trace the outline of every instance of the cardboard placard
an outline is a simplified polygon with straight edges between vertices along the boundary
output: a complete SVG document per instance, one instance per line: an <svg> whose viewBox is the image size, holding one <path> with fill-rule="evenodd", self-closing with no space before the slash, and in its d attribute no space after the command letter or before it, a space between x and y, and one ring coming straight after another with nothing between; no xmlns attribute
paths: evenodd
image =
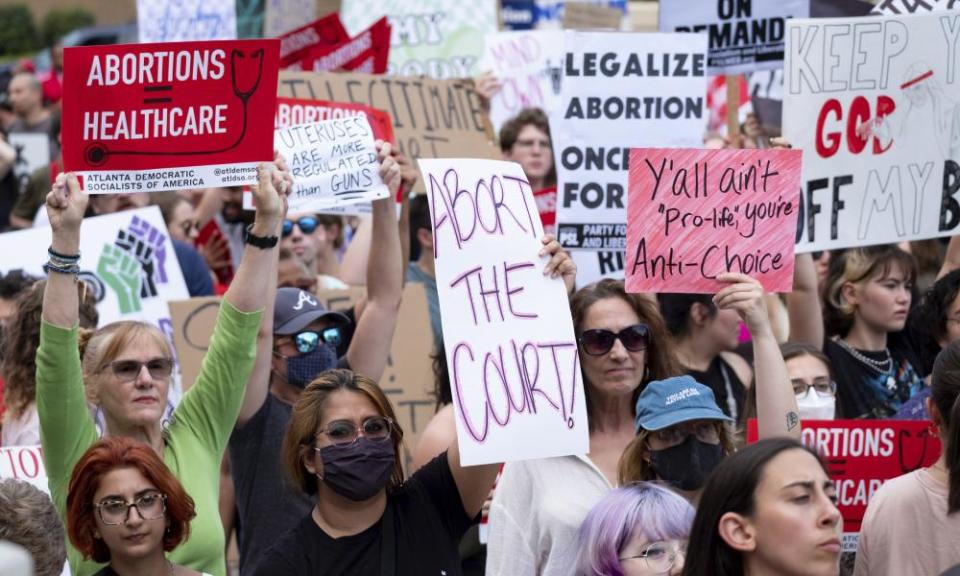
<svg viewBox="0 0 960 576"><path fill-rule="evenodd" d="M277 39L80 47L64 49L64 85L62 141L65 170L77 172L87 193L148 192L255 184L257 163L273 160L271 117L276 107Z"/></svg>
<svg viewBox="0 0 960 576"><path fill-rule="evenodd" d="M26 482L49 495L48 482L43 459L41 446L9 446L0 448L0 479L12 479Z"/></svg>
<svg viewBox="0 0 960 576"><path fill-rule="evenodd" d="M443 335L456 415L461 463L471 465L586 453L589 448L588 423L576 341L563 280L542 276L545 260L539 256L543 231L530 186L520 166L510 162L470 159L420 159L421 171L427 181L433 235L437 285L442 315Z"/></svg>
<svg viewBox="0 0 960 576"><path fill-rule="evenodd" d="M385 111L391 116L399 150L410 159L451 157L500 158L500 151L492 143L492 128L471 81L389 77L352 73L316 73L284 71L280 73L279 95L283 97L364 104ZM422 177L414 190L421 194L425 189Z"/></svg>
<svg viewBox="0 0 960 576"><path fill-rule="evenodd" d="M550 116L559 108L561 83L563 74L564 44L565 34L561 31L498 32L487 36L482 68L493 72L503 86L490 100L490 119L497 133L504 123L524 109L534 107L541 108Z"/></svg>
<svg viewBox="0 0 960 576"><path fill-rule="evenodd" d="M560 243L567 248L598 250L623 250L626 246L626 209L629 148L648 146L700 147L706 118L706 36L693 34L644 34L609 32L568 32L565 71L561 93L561 107L551 126L558 176L557 228Z"/></svg>
<svg viewBox="0 0 960 576"><path fill-rule="evenodd" d="M485 35L497 30L496 0L460 0L454 3L447 0L344 0L340 13L347 30L355 35L386 13L392 28L389 74L396 76L427 76L433 78L470 78L480 73L477 65L482 54Z"/></svg>
<svg viewBox="0 0 960 576"><path fill-rule="evenodd" d="M314 21L318 15L316 0L265 0L264 11L264 22L263 37L279 37L302 26L304 22Z"/></svg>
<svg viewBox="0 0 960 576"><path fill-rule="evenodd" d="M819 452L826 463L831 477L837 487L838 507L844 519L843 552L855 552L862 521L868 504L875 493L886 481L936 463L942 449L939 437L931 433L929 420L825 420L821 421L805 421L801 423L803 444ZM756 443L759 437L756 418L748 421L747 443Z"/></svg>
<svg viewBox="0 0 960 576"><path fill-rule="evenodd" d="M872 14L895 15L955 10L960 9L960 3L956 0L881 0L873 7Z"/></svg>
<svg viewBox="0 0 960 576"><path fill-rule="evenodd" d="M388 197L390 192L380 178L373 130L363 114L348 117L332 119L310 124L301 124L278 129L275 134L274 147L287 159L294 186L288 200L289 209L293 212L367 202Z"/></svg>
<svg viewBox="0 0 960 576"><path fill-rule="evenodd" d="M392 120L386 112L360 104L288 98L277 98L277 113L275 119L275 129L287 127L298 124L311 123L332 119L360 115L365 115L374 133L374 138L395 143Z"/></svg>
<svg viewBox="0 0 960 576"><path fill-rule="evenodd" d="M717 2L692 2L681 0L661 0L659 4L659 28L661 32L707 32L709 37L708 73L712 75L727 74L738 74L760 70L770 70L782 68L784 56L784 39L787 20L791 18L806 18L810 16L810 0L725 0Z"/></svg>
<svg viewBox="0 0 960 576"><path fill-rule="evenodd" d="M140 320L157 324L168 337L172 333L166 300L188 298L188 291L160 210L155 205L144 208L83 219L81 227L80 262L80 279L88 282L97 300L100 326L119 320ZM51 229L43 227L0 234L0 273L19 268L30 274L41 277L45 276L43 265L48 261L47 248L50 244Z"/></svg>
<svg viewBox="0 0 960 576"><path fill-rule="evenodd" d="M788 25L783 114L784 135L794 146L805 150L801 190L802 196L797 250L802 252L900 242L955 234L960 223L960 142L957 138L956 94L960 81L960 12L939 12L912 16L791 20Z"/></svg>
<svg viewBox="0 0 960 576"><path fill-rule="evenodd" d="M431 355L433 346L424 286L416 283L407 283L404 290L387 367L379 383L381 387L390 399L404 434L404 466L409 471L413 453L420 434L434 414L436 402L433 392L433 372ZM187 390L195 382L215 324L219 306L219 298L205 297L170 302L170 311L173 322L174 340L181 368L183 389ZM347 310L366 294L364 289L342 290L322 291L316 296L330 310Z"/></svg>
<svg viewBox="0 0 960 576"><path fill-rule="evenodd" d="M313 48L333 46L349 40L349 35L343 25L337 13L331 13L305 25L280 36L280 68L282 69L297 63L309 54Z"/></svg>
<svg viewBox="0 0 960 576"><path fill-rule="evenodd" d="M567 1L564 6L562 21L562 28L572 30L619 30L624 12L616 8L587 2Z"/></svg>
<svg viewBox="0 0 960 576"><path fill-rule="evenodd" d="M788 292L792 289L801 156L800 150L715 150L647 148L630 150L626 285L628 292L715 293L728 284L716 280L719 274L726 272L744 273L758 280L767 292Z"/></svg>
<svg viewBox="0 0 960 576"><path fill-rule="evenodd" d="M299 69L307 71L355 71L372 74L384 74L387 70L390 45L390 26L385 16L355 37L336 45L312 48L306 57L296 66L292 66L288 69Z"/></svg>
<svg viewBox="0 0 960 576"><path fill-rule="evenodd" d="M237 39L237 22L236 5L234 0L137 0L138 39L140 43L150 43L184 41L223 40Z"/></svg>

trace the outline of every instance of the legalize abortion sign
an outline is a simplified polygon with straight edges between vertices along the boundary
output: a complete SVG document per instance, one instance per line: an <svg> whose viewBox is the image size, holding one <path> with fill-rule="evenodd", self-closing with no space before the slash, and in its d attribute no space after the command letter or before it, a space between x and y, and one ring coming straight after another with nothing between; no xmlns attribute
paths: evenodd
<svg viewBox="0 0 960 576"><path fill-rule="evenodd" d="M181 189L255 184L257 162L273 160L273 116L275 111L279 40L253 40L173 43L71 48L64 49L63 154L65 170L78 172L84 189L90 193L147 192Z"/></svg>

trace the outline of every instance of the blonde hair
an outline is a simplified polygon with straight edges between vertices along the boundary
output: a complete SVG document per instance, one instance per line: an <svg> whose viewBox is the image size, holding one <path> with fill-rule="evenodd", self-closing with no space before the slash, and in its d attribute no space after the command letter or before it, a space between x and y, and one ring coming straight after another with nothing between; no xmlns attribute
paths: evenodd
<svg viewBox="0 0 960 576"><path fill-rule="evenodd" d="M403 470L401 461L403 432L398 423L391 404L375 381L346 369L335 369L323 372L303 390L293 408L292 415L283 442L282 463L289 477L300 490L309 495L315 495L318 490L317 476L306 472L303 458L312 457L316 433L321 428L324 405L331 394L341 390L364 395L375 405L379 414L393 421L391 436L394 447L394 468L387 485L388 493L402 486L403 480Z"/></svg>
<svg viewBox="0 0 960 576"><path fill-rule="evenodd" d="M626 448L620 458L618 466L618 482L622 486L632 482L643 481L657 481L656 475L649 461L646 457L650 449L648 445L648 439L653 432L641 428L637 435ZM735 435L731 426L717 419L714 423L717 427L720 439L720 443L724 457L732 454L735 450Z"/></svg>
<svg viewBox="0 0 960 576"><path fill-rule="evenodd" d="M150 338L163 350L168 358L172 358L173 354L169 343L163 332L153 324L136 321L119 321L107 325L97 331L81 330L78 338L83 376L88 401L99 405L99 386L102 381L101 374L115 359L140 337Z"/></svg>

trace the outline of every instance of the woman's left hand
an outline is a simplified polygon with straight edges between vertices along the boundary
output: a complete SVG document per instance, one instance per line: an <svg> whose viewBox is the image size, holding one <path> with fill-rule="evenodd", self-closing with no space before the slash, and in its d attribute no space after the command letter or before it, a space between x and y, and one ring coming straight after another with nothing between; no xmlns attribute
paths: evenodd
<svg viewBox="0 0 960 576"><path fill-rule="evenodd" d="M764 297L764 290L759 281L745 274L728 272L718 275L718 280L729 284L714 296L713 301L719 308L724 310L731 309L736 311L749 329L752 335L756 335L765 330L771 330Z"/></svg>
<svg viewBox="0 0 960 576"><path fill-rule="evenodd" d="M287 208L287 197L293 186L293 180L289 173L285 160L282 155L276 153L274 163L261 163L258 168L258 185L251 186L256 210L256 216L254 226L254 233L258 235L273 235L280 222L285 216Z"/></svg>
<svg viewBox="0 0 960 576"><path fill-rule="evenodd" d="M575 264L567 251L562 248L560 244L553 235L547 234L541 240L544 246L539 253L540 257L548 256L550 258L543 271L544 276L550 276L553 278L562 277L564 283L567 291L568 295L574 293L577 268Z"/></svg>
<svg viewBox="0 0 960 576"><path fill-rule="evenodd" d="M387 186L390 193L390 202L394 201L402 181L401 166L392 155L392 147L390 143L377 140L376 145L380 165L379 172L381 179Z"/></svg>

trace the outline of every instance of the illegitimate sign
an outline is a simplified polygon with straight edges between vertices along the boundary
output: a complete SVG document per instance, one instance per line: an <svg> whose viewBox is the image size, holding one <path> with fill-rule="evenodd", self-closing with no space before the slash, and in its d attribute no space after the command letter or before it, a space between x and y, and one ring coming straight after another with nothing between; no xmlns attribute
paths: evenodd
<svg viewBox="0 0 960 576"><path fill-rule="evenodd" d="M626 284L628 292L660 292L715 293L725 285L716 278L723 272L737 272L747 274L759 280L768 292L790 292L793 281L793 251L797 217L801 154L800 150L719 150L647 148L630 150Z"/></svg>
<svg viewBox="0 0 960 576"><path fill-rule="evenodd" d="M457 428L462 464L469 465L585 453L589 448L585 401L576 342L565 287L560 279L546 277L541 273L546 260L539 255L543 230L530 186L519 164L475 159L420 159L420 168L426 182L432 221L437 284L441 308L444 342L457 422Z"/></svg>
<svg viewBox="0 0 960 576"><path fill-rule="evenodd" d="M278 40L248 40L81 47L64 49L64 97L62 107L62 145L65 170L79 173L83 189L89 193L147 192L254 184L258 162L273 160L273 116L276 104L277 59L279 44Z"/></svg>

